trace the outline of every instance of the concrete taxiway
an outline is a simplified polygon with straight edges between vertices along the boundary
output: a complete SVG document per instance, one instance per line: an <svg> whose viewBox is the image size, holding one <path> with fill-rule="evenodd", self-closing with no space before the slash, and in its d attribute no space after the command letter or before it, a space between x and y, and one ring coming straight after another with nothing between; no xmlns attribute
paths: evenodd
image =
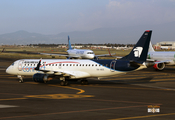
<svg viewBox="0 0 175 120"><path fill-rule="evenodd" d="M152 69L152 68L134 72L125 75L104 79L107 80L114 80L112 81L101 81L89 79L89 85L81 85L77 82L71 82L70 86L60 86L59 81L55 80L49 82L45 84L43 83L37 83L32 81L31 77L27 77L24 79L24 83L18 83L16 76L5 74L5 67L1 67L0 72L0 120L6 119L19 120L25 119L26 120L36 119L49 120L90 120L125 120L146 119L150 120L155 119L165 120L166 119L171 120L175 120L175 78L175 68L171 67L166 68L165 70L160 72ZM148 105L159 106L160 112L148 113Z"/></svg>

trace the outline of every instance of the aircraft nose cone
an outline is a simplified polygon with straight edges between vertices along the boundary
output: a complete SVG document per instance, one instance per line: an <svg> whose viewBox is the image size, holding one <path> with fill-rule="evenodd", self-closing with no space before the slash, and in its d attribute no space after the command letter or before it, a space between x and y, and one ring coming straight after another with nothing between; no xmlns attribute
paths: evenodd
<svg viewBox="0 0 175 120"><path fill-rule="evenodd" d="M7 67L6 72L7 73L9 73L9 69Z"/></svg>
<svg viewBox="0 0 175 120"><path fill-rule="evenodd" d="M9 66L6 70L6 73L10 74L11 72L10 73L10 69Z"/></svg>
<svg viewBox="0 0 175 120"><path fill-rule="evenodd" d="M94 55L90 55L90 59L93 59L94 57Z"/></svg>

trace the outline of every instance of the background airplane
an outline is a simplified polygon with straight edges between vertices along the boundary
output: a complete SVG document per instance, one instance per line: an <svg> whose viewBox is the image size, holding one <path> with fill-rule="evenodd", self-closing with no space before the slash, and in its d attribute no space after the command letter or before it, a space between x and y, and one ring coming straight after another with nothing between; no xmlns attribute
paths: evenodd
<svg viewBox="0 0 175 120"><path fill-rule="evenodd" d="M151 42L150 42L148 55L148 59L146 60L150 61L148 60L153 61L155 61L155 65L153 67L157 70L163 70L165 67L165 65L175 65L175 52L171 51L155 51L152 46Z"/></svg>
<svg viewBox="0 0 175 120"><path fill-rule="evenodd" d="M5 51L5 48L2 48L4 49L0 52L9 53L13 53L28 54L39 54L43 55L58 56L64 56L68 58L66 59L98 59L98 57L115 57L117 56L112 56L116 54L114 53L111 54L108 48L109 54L95 55L93 51L89 49L75 49L74 47L74 50L71 46L70 39L68 35L68 47L67 54L63 54L51 53L42 53L36 52L38 53L32 52L20 52L14 51L16 52L12 51Z"/></svg>
<svg viewBox="0 0 175 120"><path fill-rule="evenodd" d="M94 59L92 60L85 60L79 59L81 60L55 59L44 59L40 60L36 59L23 59L15 61L15 62L6 69L6 73L16 75L21 80L18 82L23 82L23 80L22 76L28 75L32 75L33 76L33 80L37 82L46 82L50 80L55 77L61 80L61 85L68 85L68 80L75 79L80 79L82 84L86 84L88 83L86 79L87 78L100 78L109 77L115 75L125 74L125 73L142 69L147 67L148 64L145 62L147 57L150 40L152 32L153 31L147 30L149 31L145 31L135 46L130 53L126 56L118 60L105 60L107 59L101 60Z"/></svg>
<svg viewBox="0 0 175 120"><path fill-rule="evenodd" d="M39 54L49 55L64 56L68 58L69 59L73 59L71 58L76 59L95 59L93 58L97 59L99 57L108 57L114 55L115 55L115 53L111 54L110 55L110 51L109 54L97 55L95 55L93 51L89 49L76 49L71 47L70 37L68 35L68 48L67 53L69 54L59 54L45 53L41 53Z"/></svg>

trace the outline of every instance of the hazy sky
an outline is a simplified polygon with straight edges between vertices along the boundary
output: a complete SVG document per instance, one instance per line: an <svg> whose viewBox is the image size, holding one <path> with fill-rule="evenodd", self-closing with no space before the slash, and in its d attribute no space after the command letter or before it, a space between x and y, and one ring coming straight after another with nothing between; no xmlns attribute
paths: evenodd
<svg viewBox="0 0 175 120"><path fill-rule="evenodd" d="M175 0L0 0L0 34L8 33L13 32L20 30L25 30L29 32L33 32L45 34L56 34L61 32L80 31L87 31L92 30L98 28L120 27L124 27L138 25L142 25L153 24L151 25L166 23L175 21Z"/></svg>

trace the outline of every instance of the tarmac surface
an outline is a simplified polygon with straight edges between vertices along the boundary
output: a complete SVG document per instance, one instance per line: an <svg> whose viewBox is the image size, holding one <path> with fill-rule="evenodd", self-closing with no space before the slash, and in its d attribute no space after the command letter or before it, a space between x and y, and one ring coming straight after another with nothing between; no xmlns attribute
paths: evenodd
<svg viewBox="0 0 175 120"><path fill-rule="evenodd" d="M24 83L19 83L16 76L6 74L5 71L6 67L12 63L10 60L2 60L1 58L0 63L0 120L29 120L34 119L41 120L126 120L130 119L131 120L146 119L150 120L154 119L165 120L174 120L175 118L175 67L168 67L163 71L156 71L152 68L146 69L139 71L128 73L128 74L105 79L107 81L100 81L96 79L89 79L89 85L82 85L78 82L70 82L69 86L59 86L60 81L56 80L50 81L46 84L42 83L37 83L33 81L31 77L24 78ZM148 108L152 110L153 114L148 112ZM155 109L152 108L152 106L159 109L159 112Z"/></svg>

